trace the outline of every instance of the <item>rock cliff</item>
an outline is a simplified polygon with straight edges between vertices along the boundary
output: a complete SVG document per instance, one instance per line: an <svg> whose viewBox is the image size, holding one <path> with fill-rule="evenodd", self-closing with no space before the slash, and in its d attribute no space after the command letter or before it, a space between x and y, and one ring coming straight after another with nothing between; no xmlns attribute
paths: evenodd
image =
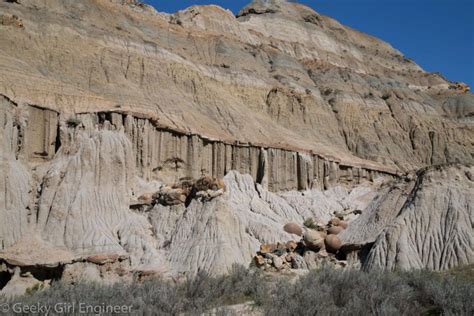
<svg viewBox="0 0 474 316"><path fill-rule="evenodd" d="M367 269L426 268L441 270L473 261L472 165L474 158L473 97L467 86L427 72L385 42L349 28L300 4L279 0L256 0L244 8L237 16L217 6L194 6L174 14L163 14L137 1L85 0L78 1L44 0L0 1L0 271L0 285L19 278L18 269L39 280L62 278L73 282L82 279L142 278L157 273L174 276L205 270L217 274L226 272L235 263L249 264L261 245L300 239L282 228L289 223L329 222L335 215L350 222L347 229L336 228L341 243L338 259Z"/></svg>
<svg viewBox="0 0 474 316"><path fill-rule="evenodd" d="M19 103L35 104L67 115L78 113L118 110L132 111L144 117L156 117L161 126L224 141L247 143L311 152L349 164L360 162L395 171L416 169L427 165L451 162L472 162L472 96L461 85L447 81L439 75L427 73L387 43L349 28L302 5L284 1L254 1L235 18L230 12L216 6L194 6L171 15L158 13L146 6L129 1L91 0L72 1L23 1L16 3L0 2L2 16L13 15L22 21L23 26L1 25L0 93Z"/></svg>

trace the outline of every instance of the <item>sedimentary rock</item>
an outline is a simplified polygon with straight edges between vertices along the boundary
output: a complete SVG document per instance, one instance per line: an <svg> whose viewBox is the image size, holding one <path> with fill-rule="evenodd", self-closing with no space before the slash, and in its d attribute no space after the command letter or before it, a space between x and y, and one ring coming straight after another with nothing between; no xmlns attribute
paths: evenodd
<svg viewBox="0 0 474 316"><path fill-rule="evenodd" d="M414 186L414 181L407 181L409 182L391 183L386 185L380 189L377 195L360 216L351 223L339 236L345 244L362 245L373 243L386 226L390 225L396 218L407 199Z"/></svg>
<svg viewBox="0 0 474 316"><path fill-rule="evenodd" d="M304 235L303 234L303 231L301 227L296 223L288 223L283 227L284 231L288 233L293 234L300 236Z"/></svg>
<svg viewBox="0 0 474 316"><path fill-rule="evenodd" d="M311 230L307 230L304 235L304 239L306 246L310 249L318 251L319 250L324 248L324 241L326 236L325 233L319 231Z"/></svg>
<svg viewBox="0 0 474 316"><path fill-rule="evenodd" d="M153 209L149 211L149 218L159 245L164 249L166 258L171 262L170 266L178 272L195 272L202 269L215 273L223 273L232 267L233 263L249 264L259 249L263 253L270 253L279 248L277 242L287 242L294 239L296 235L285 232L282 228L289 222L303 223L305 218L316 215L312 212L322 212L311 207L317 202L330 204L329 198L324 198L324 193L316 190L305 192L306 200L310 202L306 207L294 208L286 199L285 193L280 195L264 190L260 185L256 185L250 175L243 175L232 171L224 178L227 190L222 196L209 201L193 200L188 207L184 205L172 206L155 205ZM331 210L327 209L326 217L331 219ZM357 201L358 196L354 195L350 200ZM338 205L341 210L341 205L336 202L330 202ZM324 236L320 245L324 246ZM347 191L345 197L350 197Z"/></svg>
<svg viewBox="0 0 474 316"><path fill-rule="evenodd" d="M472 181L473 168L460 165L432 167L422 170L414 177L409 177L405 181L388 184L380 190L377 196L357 219L353 220L346 230L338 235L343 242L342 251L346 253L352 262L361 262L364 269L420 269L445 270L458 265L469 264L474 261L474 252L473 248L474 234L472 227L473 218L472 203L474 189Z"/></svg>
<svg viewBox="0 0 474 316"><path fill-rule="evenodd" d="M341 240L335 235L333 234L327 235L324 241L326 248L329 251L335 253L341 248L342 244Z"/></svg>
<svg viewBox="0 0 474 316"><path fill-rule="evenodd" d="M341 219L340 219L336 217L334 218L332 218L329 223L332 226L339 226L341 222Z"/></svg>
<svg viewBox="0 0 474 316"><path fill-rule="evenodd" d="M30 220L29 225L19 223L7 216L0 226L3 232L10 227L18 226L17 234L25 231L23 235L37 234L41 244L46 241L50 248L66 249L71 253L69 261L94 255L114 254L130 256L131 266L137 268L144 265L166 265L160 261L152 234L150 224L144 216L130 211L128 207L135 172L130 142L123 133L108 131L82 132L70 131L71 143L62 146L55 159L44 166L44 176L38 186L38 199L36 203L27 207L33 207L33 212L27 214L25 221ZM30 256L31 265L45 265L44 261L50 253L53 259L52 251L44 251L35 257L29 250L20 247L23 251L23 256ZM4 241L5 253L0 253L0 257L12 264L12 252L19 246L18 242L11 247ZM23 244L33 246L30 241ZM3 235L4 240L9 235Z"/></svg>
<svg viewBox="0 0 474 316"><path fill-rule="evenodd" d="M339 225L342 229L346 229L347 228L349 224L345 221L341 221L340 220Z"/></svg>
<svg viewBox="0 0 474 316"><path fill-rule="evenodd" d="M336 235L340 233L344 230L344 228L340 226L333 226L327 229L328 233L328 234L332 234Z"/></svg>
<svg viewBox="0 0 474 316"><path fill-rule="evenodd" d="M115 270L120 275L145 277L161 273L224 273L235 263L248 264L262 243L286 243L295 237L281 228L291 222L301 226L309 217L324 227L334 216L344 219L332 226L346 228L337 236L344 244L340 250L366 267L443 269L472 261L472 171L466 166L422 172L416 183L404 173L426 166L451 163L473 164L472 95L465 84L451 82L436 74L429 74L388 44L349 28L302 5L281 0L254 1L236 16L218 6L194 6L174 14L161 14L135 0L26 0L0 2L0 252L2 272L10 275L15 268L60 266L70 280L95 279ZM283 253L270 260L281 269L287 266L313 267L328 254L308 252L280 262ZM56 255L48 260L46 251ZM441 179L442 184L425 179ZM36 252L27 253L33 244Z"/></svg>
<svg viewBox="0 0 474 316"><path fill-rule="evenodd" d="M403 206L399 211L395 220L387 226L377 238L363 266L366 269L384 268L389 269L418 269L425 268L433 270L445 270L460 265L470 264L474 262L474 234L473 230L474 216L474 184L472 175L474 171L474 167L452 166L447 168L435 167L420 172L414 188Z"/></svg>
<svg viewBox="0 0 474 316"><path fill-rule="evenodd" d="M387 43L351 29L302 5L284 1L254 2L235 17L230 12L216 6L195 6L171 15L158 13L133 1L88 0L70 2L22 0L20 4L1 2L0 7L6 15L16 16L23 21L23 29L0 25L0 45L5 48L0 59L0 92L19 103L34 104L69 115L91 112L131 111L142 117L157 119L161 127L202 136L206 139L286 149L283 153L268 152L266 168L282 173L299 165L300 177L294 179L291 187L306 186L316 179L329 185L338 179L321 176L321 170L339 170L339 178L350 180L360 172L347 167L357 165L394 172L447 162L472 162L470 139L474 136L469 115L460 119L443 116L450 108L451 100L466 91L436 74L427 73ZM255 172L253 164L248 163L253 155L265 155L243 150L236 163L243 163L249 170L238 170L243 173ZM315 164L311 151L340 165ZM202 168L211 173L207 158L192 171L200 174ZM281 187L290 187L289 179L274 180L276 191ZM140 136L136 143L141 150L140 144L150 144L151 139ZM216 176L229 165L213 165ZM136 135L142 133L146 126L132 126ZM215 157L228 154L220 144ZM196 144L196 151L206 153L210 147L199 150L200 144ZM294 149L305 154L298 156L288 151Z"/></svg>
<svg viewBox="0 0 474 316"><path fill-rule="evenodd" d="M12 245L20 239L28 229L29 224L28 222L29 206L31 202L31 192L33 189L32 179L27 167L22 161L17 160L17 155L21 156L23 152L18 149L21 145L23 139L22 130L22 125L24 128L24 118L19 115L17 106L0 97L0 194L0 216L2 219L0 226L0 250Z"/></svg>

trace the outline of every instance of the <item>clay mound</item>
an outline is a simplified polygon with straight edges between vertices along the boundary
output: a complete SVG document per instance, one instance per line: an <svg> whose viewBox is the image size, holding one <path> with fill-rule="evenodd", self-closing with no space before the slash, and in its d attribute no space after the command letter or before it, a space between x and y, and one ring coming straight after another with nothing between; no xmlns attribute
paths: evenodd
<svg viewBox="0 0 474 316"><path fill-rule="evenodd" d="M437 167L420 172L416 185L395 220L389 224L377 238L363 266L364 269L373 269L377 268L390 269L417 269L446 270L459 265L472 264L474 260L474 235L473 231L474 219L474 184L473 179L474 167L455 166Z"/></svg>
<svg viewBox="0 0 474 316"><path fill-rule="evenodd" d="M259 249L261 244L275 244L279 242L285 243L294 239L294 235L286 232L281 228L290 222L301 223L309 216L319 215L322 209L312 208L313 204L318 202L337 206L342 209L341 205L325 196L329 191L323 192L316 190L305 192L305 205L300 204L295 208L287 199L292 199L286 194L278 194L266 191L260 185L256 185L250 175L243 175L232 170L224 178L227 189L226 194L209 201L193 200L187 208L183 205L171 206L155 205L153 209L149 211L149 219L160 247L165 251L165 255L173 270L178 273L196 273L201 270L207 271L213 274L227 273L234 263L248 265ZM343 190L338 190L350 205L354 205L360 200L356 193L350 199L347 192L343 195ZM319 242L319 247L324 247L324 235ZM326 209L326 218L331 218L330 209Z"/></svg>
<svg viewBox="0 0 474 316"><path fill-rule="evenodd" d="M378 194L357 219L351 222L345 230L341 232L339 236L345 245L363 245L374 242L386 226L392 223L399 213L414 185L414 181L409 182L393 183L388 184L379 190Z"/></svg>
<svg viewBox="0 0 474 316"><path fill-rule="evenodd" d="M87 132L80 131L70 134L73 142L64 144L51 163L47 165L46 174L43 179L41 196L38 201L38 212L36 222L36 230L40 232L41 238L58 248L70 250L75 256L83 258L96 255L111 254L130 257L131 267L136 267L165 265L157 252L150 225L145 216L131 211L129 205L133 180L136 171L131 153L131 143L122 132L102 130Z"/></svg>

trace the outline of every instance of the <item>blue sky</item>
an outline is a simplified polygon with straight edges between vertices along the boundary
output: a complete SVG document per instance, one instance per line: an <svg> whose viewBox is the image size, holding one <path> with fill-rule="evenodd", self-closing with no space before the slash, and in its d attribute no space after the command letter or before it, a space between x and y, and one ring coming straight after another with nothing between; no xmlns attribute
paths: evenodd
<svg viewBox="0 0 474 316"><path fill-rule="evenodd" d="M432 72L440 72L448 79L454 81L462 81L473 87L474 83L474 0L301 0L297 2L306 4L320 13L334 18L346 25L378 37L390 43L408 57L413 59L426 70ZM149 4L154 6L158 11L171 13L195 4L216 4L229 9L236 13L250 1L247 0L144 0Z"/></svg>

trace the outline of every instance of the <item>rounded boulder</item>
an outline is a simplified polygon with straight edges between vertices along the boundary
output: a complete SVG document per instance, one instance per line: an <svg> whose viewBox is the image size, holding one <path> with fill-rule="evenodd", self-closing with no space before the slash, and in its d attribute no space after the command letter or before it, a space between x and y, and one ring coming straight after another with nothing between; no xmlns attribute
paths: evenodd
<svg viewBox="0 0 474 316"><path fill-rule="evenodd" d="M339 218L335 217L330 220L330 224L333 226L339 226L341 221Z"/></svg>
<svg viewBox="0 0 474 316"><path fill-rule="evenodd" d="M343 229L343 228L339 226L333 226L331 227L330 227L327 231L329 235L337 235L344 230Z"/></svg>
<svg viewBox="0 0 474 316"><path fill-rule="evenodd" d="M342 247L342 243L338 236L336 235L328 235L325 239L325 243L326 249L330 252L335 253Z"/></svg>
<svg viewBox="0 0 474 316"><path fill-rule="evenodd" d="M303 231L301 227L298 224L294 223L288 223L283 227L284 231L288 233L293 234L300 236L304 235L303 234Z"/></svg>
<svg viewBox="0 0 474 316"><path fill-rule="evenodd" d="M313 230L308 230L304 235L304 241L306 245L309 249L317 251L324 248L325 243L324 242L325 238L325 234L321 232Z"/></svg>

